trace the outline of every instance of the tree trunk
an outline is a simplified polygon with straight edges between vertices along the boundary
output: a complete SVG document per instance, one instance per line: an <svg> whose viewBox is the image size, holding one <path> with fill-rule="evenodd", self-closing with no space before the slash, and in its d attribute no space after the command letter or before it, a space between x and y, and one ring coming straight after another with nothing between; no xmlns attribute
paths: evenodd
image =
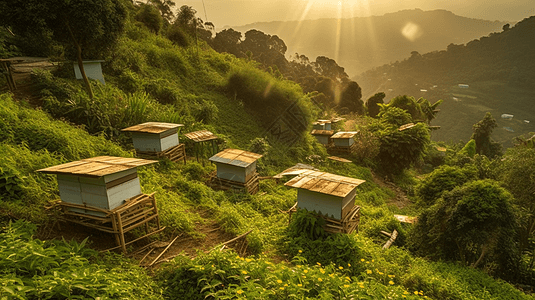
<svg viewBox="0 0 535 300"><path fill-rule="evenodd" d="M72 39L77 51L77 60L81 75L86 86L87 91L90 98L91 100L94 97L90 83L86 75L83 64L81 47L75 37L73 33L69 24L67 22L67 27L70 33Z"/></svg>

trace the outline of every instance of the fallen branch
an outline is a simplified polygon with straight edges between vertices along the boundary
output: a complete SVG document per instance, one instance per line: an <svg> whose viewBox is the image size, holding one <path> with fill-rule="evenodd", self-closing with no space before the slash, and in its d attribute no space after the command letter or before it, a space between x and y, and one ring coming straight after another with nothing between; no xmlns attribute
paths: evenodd
<svg viewBox="0 0 535 300"><path fill-rule="evenodd" d="M390 247L397 237L398 233L395 229L391 235L390 239L387 241L383 247L383 249L388 249Z"/></svg>
<svg viewBox="0 0 535 300"><path fill-rule="evenodd" d="M159 255L153 260L151 264L148 265L148 267L150 267L165 253L173 244L181 235L182 237L182 234L179 235L173 239L173 240Z"/></svg>

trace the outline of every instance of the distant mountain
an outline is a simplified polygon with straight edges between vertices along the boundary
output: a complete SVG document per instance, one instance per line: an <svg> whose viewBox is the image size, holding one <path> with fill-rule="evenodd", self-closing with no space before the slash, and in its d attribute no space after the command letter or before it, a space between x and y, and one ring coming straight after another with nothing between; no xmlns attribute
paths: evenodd
<svg viewBox="0 0 535 300"><path fill-rule="evenodd" d="M446 50L421 54L414 51L409 58L399 62L378 67L363 73L356 79L362 89L364 98L368 97L379 91L385 92L388 99L404 94L419 97L424 97L432 102L442 98L444 102L439 106L441 110L433 124L443 127L432 134L435 140L468 140L472 133L472 125L483 118L486 112L490 112L498 121L498 127L495 131L495 139L510 147L512 138L535 131L535 16L523 20L512 27L504 26L503 31L473 40L464 45L450 44ZM513 118L501 118L501 114L511 114Z"/></svg>
<svg viewBox="0 0 535 300"><path fill-rule="evenodd" d="M251 29L256 29L268 34L277 35L285 42L288 48L287 54L292 55L296 52L307 56L312 60L319 56L325 56L335 59L339 65L343 66L351 77L373 67L403 59L413 51L417 51L423 53L435 50L444 49L451 43L465 43L471 40L495 31L500 31L506 22L480 20L458 16L448 11L443 10L423 11L418 9L386 14L382 16L362 17L346 19L326 19L295 21L260 22L232 28L243 33ZM341 37L338 42L337 36Z"/></svg>

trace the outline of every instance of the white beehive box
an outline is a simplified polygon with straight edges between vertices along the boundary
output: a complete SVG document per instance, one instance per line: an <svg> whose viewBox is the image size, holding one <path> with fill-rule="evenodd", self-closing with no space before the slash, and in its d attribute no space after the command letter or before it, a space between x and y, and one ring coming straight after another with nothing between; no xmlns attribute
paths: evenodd
<svg viewBox="0 0 535 300"><path fill-rule="evenodd" d="M135 151L146 152L161 152L176 146L179 145L178 129L185 125L179 124L156 122L147 122L123 129L124 132L131 132Z"/></svg>
<svg viewBox="0 0 535 300"><path fill-rule="evenodd" d="M313 170L302 171L300 175L287 182L285 185L298 189L297 200L299 208L304 208L330 218L341 220L348 214L355 205L356 188L366 181Z"/></svg>
<svg viewBox="0 0 535 300"><path fill-rule="evenodd" d="M39 170L38 172L53 174L57 174L57 179L61 200L68 203L91 206L107 210L111 210L123 204L125 200L140 195L141 191L139 179L137 175L137 167L158 162L151 160L105 156L101 156L72 162Z"/></svg>
<svg viewBox="0 0 535 300"><path fill-rule="evenodd" d="M324 145L329 145L331 140L330 139L331 137L334 133L334 131L330 130L321 130L314 129L311 133L318 141L319 142Z"/></svg>
<svg viewBox="0 0 535 300"><path fill-rule="evenodd" d="M349 147L353 145L355 141L354 140L354 136L359 133L358 132L358 131L354 132L338 132L332 136L331 135L331 139L336 147Z"/></svg>
<svg viewBox="0 0 535 300"><path fill-rule="evenodd" d="M208 159L216 164L217 172L217 177L222 179L244 183L246 183L253 177L256 172L256 161L263 156L261 155L243 150L233 149L225 149Z"/></svg>
<svg viewBox="0 0 535 300"><path fill-rule="evenodd" d="M105 82L102 71L101 64L105 60L92 60L90 61L83 61L83 65L84 71L87 77L91 79L94 79L100 81L105 86ZM83 78L77 61L73 63L75 74L76 79L81 79Z"/></svg>

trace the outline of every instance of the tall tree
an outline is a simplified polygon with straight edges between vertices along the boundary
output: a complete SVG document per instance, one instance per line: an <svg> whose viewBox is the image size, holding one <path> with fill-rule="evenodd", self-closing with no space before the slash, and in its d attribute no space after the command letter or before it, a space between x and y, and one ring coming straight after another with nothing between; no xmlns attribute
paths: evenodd
<svg viewBox="0 0 535 300"><path fill-rule="evenodd" d="M93 97L91 86L83 68L83 56L94 58L110 50L123 31L127 14L124 6L120 0L79 0L75 1L65 0L4 0L6 12L4 22L18 32L30 32L35 29L51 32L54 39L69 48L74 49L74 53L89 95Z"/></svg>
<svg viewBox="0 0 535 300"><path fill-rule="evenodd" d="M487 112L484 118L480 121L473 125L473 134L471 138L475 140L476 144L476 153L492 158L496 156L501 155L502 150L500 144L492 140L491 137L492 132L497 126L497 122L492 116L490 112Z"/></svg>
<svg viewBox="0 0 535 300"><path fill-rule="evenodd" d="M377 117L380 111L380 106L377 104L384 104L385 93L383 92L379 92L374 95L367 100L366 105L368 112L369 116L374 118Z"/></svg>
<svg viewBox="0 0 535 300"><path fill-rule="evenodd" d="M340 107L348 107L349 111L357 113L359 115L363 115L365 111L364 106L362 99L362 91L359 85L354 81L350 81L346 86L342 93L340 103Z"/></svg>

